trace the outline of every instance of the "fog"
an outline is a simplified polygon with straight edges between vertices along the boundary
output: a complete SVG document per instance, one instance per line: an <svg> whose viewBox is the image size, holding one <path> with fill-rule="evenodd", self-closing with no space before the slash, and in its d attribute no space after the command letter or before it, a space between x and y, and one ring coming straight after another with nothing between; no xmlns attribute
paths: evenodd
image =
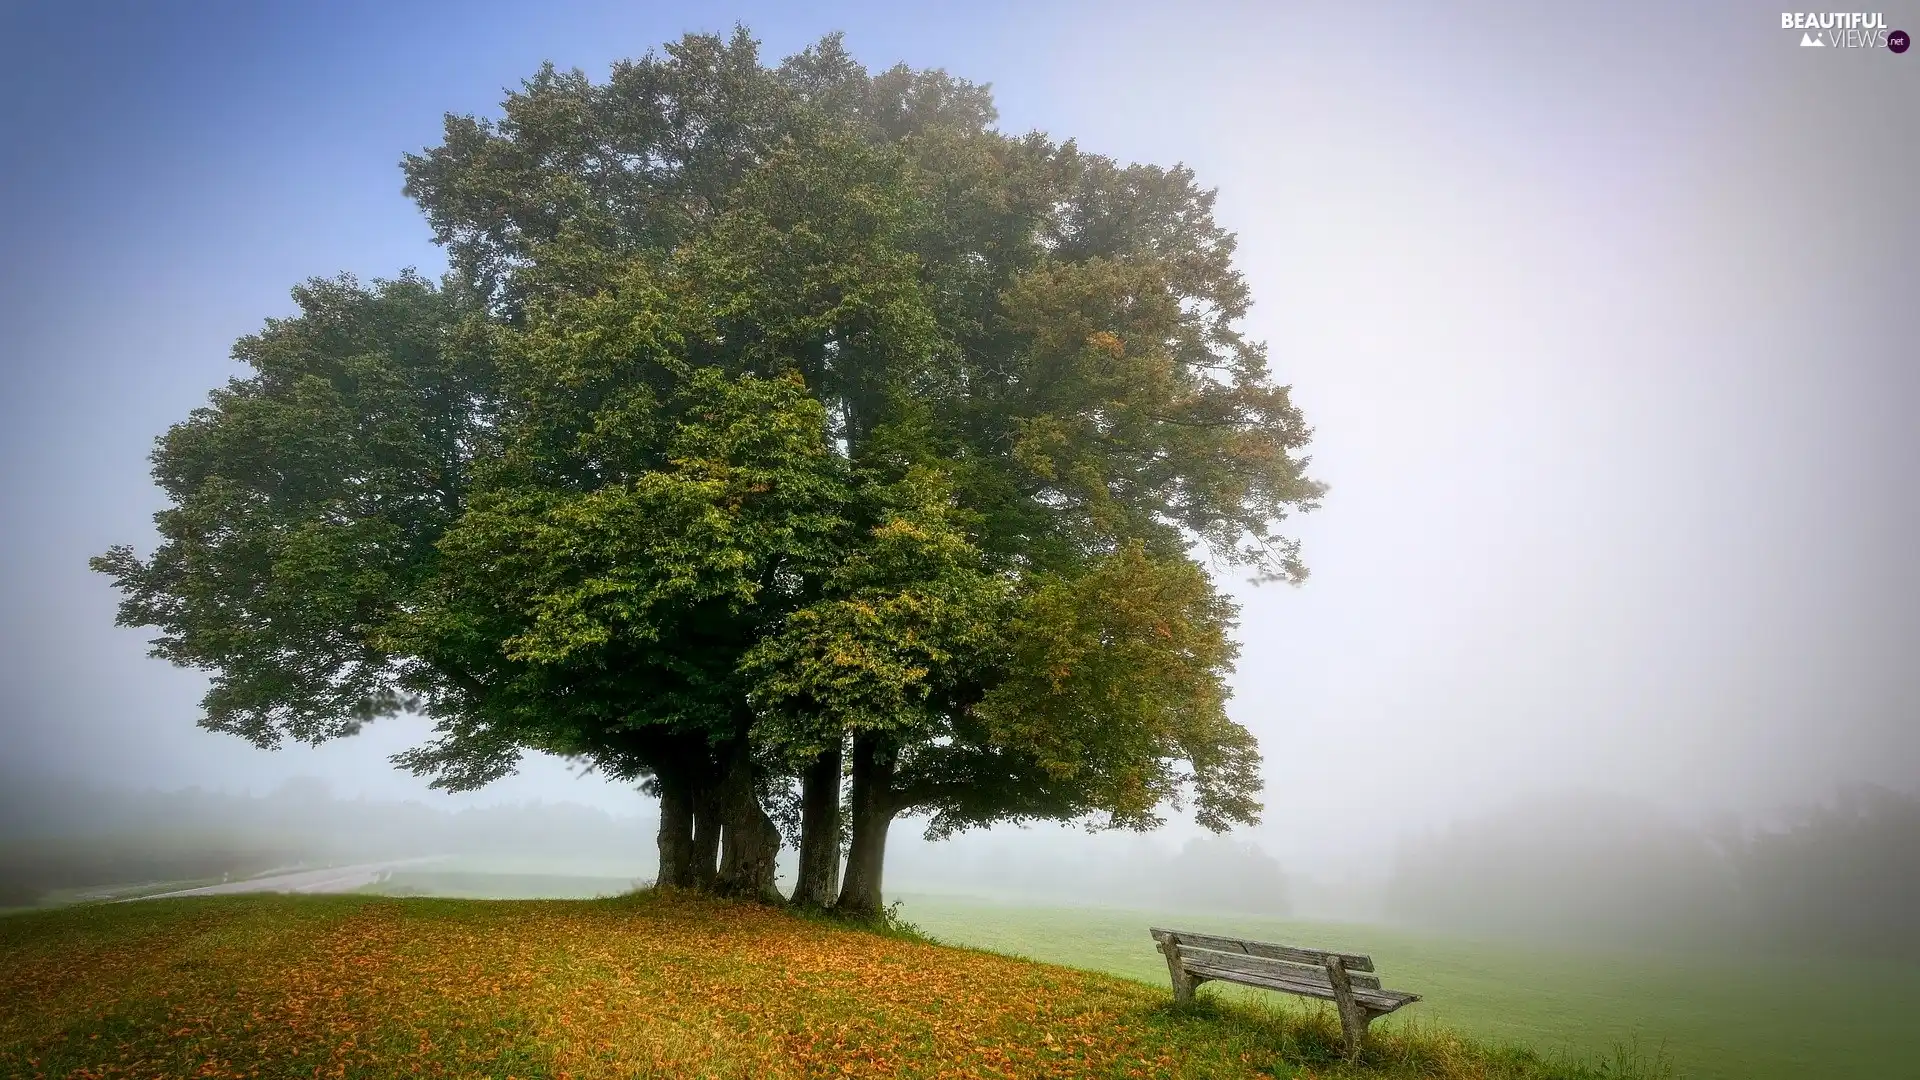
<svg viewBox="0 0 1920 1080"><path fill-rule="evenodd" d="M268 753L194 727L202 677L147 658L141 633L112 628L113 594L84 561L116 541L151 547L150 441L231 374L231 341L291 309L286 289L307 275L443 267L426 225L400 192L399 155L436 141L442 111L491 113L502 91L548 59L593 73L688 30L746 21L776 58L835 28L868 65L937 66L994 86L1005 131L1038 128L1126 160L1187 163L1214 186L1256 301L1249 324L1316 429L1313 473L1331 486L1323 509L1294 523L1314 575L1302 588L1233 586L1244 606L1233 716L1260 736L1268 780L1264 824L1207 844L1181 819L1149 838L1010 829L927 846L896 825L889 887L1413 922L1452 929L1635 936L1687 925L1654 910L1785 926L1819 827L1902 852L1920 773L1920 572L1911 556L1920 504L1914 312L1920 310L1919 55L1808 48L1755 5L1322 6L1275 11L1264 5L704 6L573 4L518 8L167 13L80 5L11 6L0 19L0 121L10 165L0 177L0 507L0 741L10 785L8 836L118 833L143 810L82 811L197 788L168 809L255 863L468 852L456 811L511 806L520 831L639 880L652 872L649 800L549 759L470 796L433 793L385 760L424 737L424 723L385 720L340 743ZM275 802L301 776L322 783L334 828L277 832L236 807ZM378 839L352 816L356 799L407 826ZM1868 856L1909 897L1914 868Z"/></svg>
<svg viewBox="0 0 1920 1080"><path fill-rule="evenodd" d="M159 791L59 782L15 774L0 777L0 906L32 903L49 894L157 882L192 883L226 877L244 878L289 869L373 863L430 863L437 872L488 872L516 877L592 879L595 892L622 892L652 878L654 869L650 840L656 821L637 815L621 816L578 804L531 804L452 808L411 801L340 798L322 780L296 777L259 796L198 789Z"/></svg>
<svg viewBox="0 0 1920 1080"><path fill-rule="evenodd" d="M1729 816L1698 828L1637 800L1586 790L1518 800L1489 813L1405 836L1382 871L1331 878L1302 875L1245 838L1076 835L1058 827L968 834L936 844L902 834L894 843L887 871L895 898L931 895L1018 904L1372 923L1446 935L1609 947L1847 953L1860 956L1920 958L1920 798L1869 786L1761 828ZM508 897L613 895L651 883L656 869L652 814L617 815L578 804L538 803L452 809L423 802L341 798L319 780L298 777L263 795L89 787L12 774L0 788L0 907L122 895L147 882L182 888L251 877L285 889L282 873L317 867L367 868L322 889ZM781 887L793 885L794 854L786 852Z"/></svg>

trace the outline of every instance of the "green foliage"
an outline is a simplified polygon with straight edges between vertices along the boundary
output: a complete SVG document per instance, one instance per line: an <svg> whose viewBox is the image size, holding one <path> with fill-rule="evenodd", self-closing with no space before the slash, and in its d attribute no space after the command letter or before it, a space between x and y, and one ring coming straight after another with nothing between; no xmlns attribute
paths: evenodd
<svg viewBox="0 0 1920 1080"><path fill-rule="evenodd" d="M1251 735L1227 718L1225 676L1238 649L1229 636L1234 606L1215 592L1203 571L1188 560L1154 561L1137 542L1095 562L1081 578L1048 580L1033 593L1009 628L1012 655L1005 676L988 691L978 710L992 743L1025 749L1051 778L1084 778L1112 825L1145 828L1160 824L1154 812L1164 802L1178 803L1185 781L1195 783L1197 820L1216 830L1257 819L1258 757ZM1191 762L1192 774L1175 773L1171 762Z"/></svg>
<svg viewBox="0 0 1920 1080"><path fill-rule="evenodd" d="M447 558L428 592L392 638L433 664L473 671L487 692L474 703L471 723L545 750L605 755L607 733L640 732L649 727L717 736L727 733L746 691L737 664L771 612L789 605L801 574L819 572L832 535L845 527L837 511L846 498L842 463L825 449L821 408L790 379L730 378L710 367L692 372L666 401L680 420L661 441L662 468L584 490L515 484L486 490L440 545ZM445 723L440 742L409 764L459 775L462 748L474 742L474 727Z"/></svg>
<svg viewBox="0 0 1920 1080"><path fill-rule="evenodd" d="M203 725L271 747L288 737L310 742L353 733L367 720L410 701L394 657L377 646L376 633L441 561L436 543L464 509L470 462L488 437L493 362L459 295L409 274L364 290L349 278L312 281L293 291L301 312L237 343L233 355L254 372L213 393L211 403L168 431L154 452L154 476L173 504L155 517L163 543L148 561L118 546L92 563L122 589L119 624L157 627L154 655L212 672Z"/></svg>

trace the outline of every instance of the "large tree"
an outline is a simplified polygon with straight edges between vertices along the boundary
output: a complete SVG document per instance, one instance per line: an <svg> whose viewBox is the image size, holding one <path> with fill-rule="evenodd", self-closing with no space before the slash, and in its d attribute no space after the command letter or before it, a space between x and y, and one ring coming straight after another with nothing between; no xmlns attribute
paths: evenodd
<svg viewBox="0 0 1920 1080"><path fill-rule="evenodd" d="M527 749L582 757L661 796L661 881L768 894L780 835L767 811L798 780L799 902L833 902L841 852L842 778L851 777L852 846L838 903L860 914L878 910L887 825L902 812L930 814L933 832L1039 817L1143 829L1187 793L1209 828L1255 820L1258 758L1251 737L1224 714L1233 611L1194 558L1296 581L1305 571L1276 524L1320 493L1303 472L1307 429L1257 347L1234 330L1248 300L1206 193L1185 170L1119 165L1038 136L1000 135L985 91L937 72L865 73L830 39L772 69L740 32L729 40L694 35L598 84L547 68L509 98L502 121L449 117L445 143L407 161L408 182L457 267L445 289L410 276L372 288L318 281L297 292L303 313L243 342L236 355L255 368L161 440L155 473L174 501L150 561L119 547L96 562L123 587L122 623L161 627L160 654L213 672L206 724L262 742L335 737L401 707L434 717L440 736L400 760L445 787L472 787L504 774Z"/></svg>

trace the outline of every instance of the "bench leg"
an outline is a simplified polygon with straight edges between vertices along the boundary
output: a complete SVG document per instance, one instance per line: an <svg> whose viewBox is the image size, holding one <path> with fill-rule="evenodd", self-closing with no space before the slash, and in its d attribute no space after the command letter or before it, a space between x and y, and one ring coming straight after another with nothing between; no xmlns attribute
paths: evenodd
<svg viewBox="0 0 1920 1080"><path fill-rule="evenodd" d="M1351 983L1342 958L1336 955L1327 958L1326 967L1345 1038L1349 1058L1356 1058L1361 1051L1373 1013L1355 1000L1352 994Z"/></svg>
<svg viewBox="0 0 1920 1080"><path fill-rule="evenodd" d="M1195 989L1200 981L1184 969L1180 961L1178 951L1178 938L1170 935L1156 947L1164 954L1168 967L1176 1005L1184 1005L1192 1001Z"/></svg>
<svg viewBox="0 0 1920 1080"><path fill-rule="evenodd" d="M1370 1011L1356 1003L1340 1009L1340 1017L1347 1047L1347 1054L1350 1059L1358 1056L1365 1042L1372 1015Z"/></svg>

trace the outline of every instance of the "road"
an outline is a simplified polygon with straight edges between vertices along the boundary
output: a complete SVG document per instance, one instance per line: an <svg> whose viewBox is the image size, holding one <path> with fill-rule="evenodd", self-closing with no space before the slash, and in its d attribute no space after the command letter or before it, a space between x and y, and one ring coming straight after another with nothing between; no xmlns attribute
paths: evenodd
<svg viewBox="0 0 1920 1080"><path fill-rule="evenodd" d="M378 882L388 873L398 868L436 861L432 856L307 870L289 871L213 885L130 898L140 900L178 897L263 892L294 893L333 893L346 892Z"/></svg>

